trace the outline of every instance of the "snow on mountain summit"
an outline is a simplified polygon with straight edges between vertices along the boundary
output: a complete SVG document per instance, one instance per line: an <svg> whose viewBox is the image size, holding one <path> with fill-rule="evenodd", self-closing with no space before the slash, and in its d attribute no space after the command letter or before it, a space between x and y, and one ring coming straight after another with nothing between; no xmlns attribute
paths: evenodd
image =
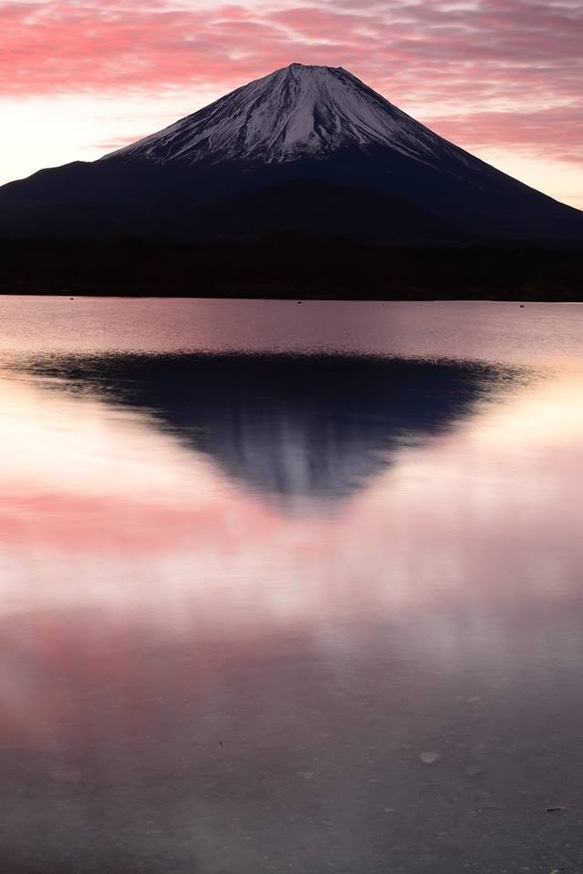
<svg viewBox="0 0 583 874"><path fill-rule="evenodd" d="M281 163L308 156L317 158L346 147L364 148L376 145L388 146L410 156L425 160L435 151L436 141L445 142L342 68L293 64L239 88L197 112L182 119L161 131L106 156L101 161L114 157L146 159L161 163L178 160L192 163L228 159Z"/></svg>

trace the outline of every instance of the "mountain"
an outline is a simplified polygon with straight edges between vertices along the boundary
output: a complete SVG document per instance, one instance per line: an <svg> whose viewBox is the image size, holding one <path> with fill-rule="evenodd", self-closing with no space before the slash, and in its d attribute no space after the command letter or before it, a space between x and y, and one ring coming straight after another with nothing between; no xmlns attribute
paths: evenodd
<svg viewBox="0 0 583 874"><path fill-rule="evenodd" d="M159 132L90 163L78 162L47 170L0 188L0 235L18 237L107 237L125 235L181 241L255 237L274 232L293 231L317 237L342 236L360 240L426 245L465 242L502 242L566 245L583 242L583 214L540 193L502 173L430 131L344 69L293 64L245 86Z"/></svg>

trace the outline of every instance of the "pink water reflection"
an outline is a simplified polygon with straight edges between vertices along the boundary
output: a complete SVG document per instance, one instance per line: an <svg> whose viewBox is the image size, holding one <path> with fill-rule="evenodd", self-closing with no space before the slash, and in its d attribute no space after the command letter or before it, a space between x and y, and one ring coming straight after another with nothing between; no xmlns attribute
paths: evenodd
<svg viewBox="0 0 583 874"><path fill-rule="evenodd" d="M0 480L3 576L0 609L7 622L21 616L80 612L99 626L145 624L170 639L204 627L213 639L252 638L257 647L263 637L299 632L317 636L326 625L373 616L404 623L419 610L431 620L432 612L462 609L479 614L482 605L530 598L555 600L576 597L582 555L578 539L583 426L583 411L572 405L583 384L583 374L573 371L552 376L486 408L452 433L434 437L427 446L402 447L397 462L340 505L328 508L322 501L291 513L226 475L208 456L183 445L174 433L161 431L157 420L136 410L124 412L97 399L73 396L31 381L4 379L1 389L11 417L0 438L3 457L13 459ZM454 628L432 645L432 657L448 660Z"/></svg>
<svg viewBox="0 0 583 874"><path fill-rule="evenodd" d="M579 673L583 655L580 526L583 455L583 367L566 340L530 378L493 389L444 430L401 440L377 466L340 500L304 493L283 504L222 465L220 456L199 450L155 410L36 373L7 361L0 383L0 614L0 763L6 807L0 859L9 872L124 870L201 872L317 871L330 860L339 872L449 872L461 859L494 871L499 851L530 866L575 864L577 823L539 818L548 805L576 808L580 800ZM302 476L309 445L296 430L271 430L275 446ZM366 421L329 422L351 439ZM427 749L440 752L440 766L428 770L418 758Z"/></svg>

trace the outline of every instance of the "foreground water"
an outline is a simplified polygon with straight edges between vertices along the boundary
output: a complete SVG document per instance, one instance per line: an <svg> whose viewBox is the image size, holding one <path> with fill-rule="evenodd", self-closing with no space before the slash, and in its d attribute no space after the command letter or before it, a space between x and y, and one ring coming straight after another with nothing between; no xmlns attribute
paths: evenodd
<svg viewBox="0 0 583 874"><path fill-rule="evenodd" d="M583 545L583 306L500 304L389 304L0 298L0 869L3 874L257 874L261 872L390 874L583 871Z"/></svg>

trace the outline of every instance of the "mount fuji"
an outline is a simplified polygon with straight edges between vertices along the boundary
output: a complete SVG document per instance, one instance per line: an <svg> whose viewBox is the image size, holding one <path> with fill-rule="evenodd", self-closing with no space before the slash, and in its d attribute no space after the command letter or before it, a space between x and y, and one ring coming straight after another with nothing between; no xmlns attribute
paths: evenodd
<svg viewBox="0 0 583 874"><path fill-rule="evenodd" d="M0 234L7 237L80 238L136 237L187 242L231 238L257 238L273 232L292 231L319 238L339 236L352 239L417 245L485 242L566 246L583 242L583 214L507 176L429 130L344 69L294 64L238 89L205 108L148 137L90 163L78 162L46 170L0 188Z"/></svg>

